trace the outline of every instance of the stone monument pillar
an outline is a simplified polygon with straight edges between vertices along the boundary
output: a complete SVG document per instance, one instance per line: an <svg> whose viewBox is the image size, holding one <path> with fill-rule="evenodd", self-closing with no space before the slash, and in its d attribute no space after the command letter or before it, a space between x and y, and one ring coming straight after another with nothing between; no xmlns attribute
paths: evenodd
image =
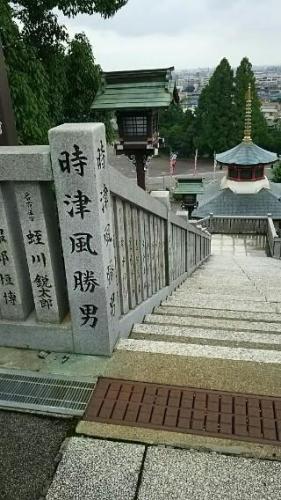
<svg viewBox="0 0 281 500"><path fill-rule="evenodd" d="M76 352L101 355L109 355L112 351L119 334L119 325L120 307L116 281L116 271L111 269L116 261L114 251L113 211L109 185L109 168L108 168L104 125L97 123L63 124L50 130L49 137L52 166L54 178L61 233L74 342Z"/></svg>

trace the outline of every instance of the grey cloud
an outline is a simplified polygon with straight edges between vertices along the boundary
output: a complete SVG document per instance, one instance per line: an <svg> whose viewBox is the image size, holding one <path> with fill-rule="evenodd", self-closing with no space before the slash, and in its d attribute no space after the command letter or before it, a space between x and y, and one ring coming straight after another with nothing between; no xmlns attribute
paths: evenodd
<svg viewBox="0 0 281 500"><path fill-rule="evenodd" d="M85 31L94 47L94 53L99 63L107 70L120 68L160 66L174 64L179 68L216 65L223 56L228 57L232 65L237 65L244 55L248 55L254 64L281 64L279 53L281 6L280 0L213 0L129 0L127 5L116 14L112 19L106 20L97 15L91 16L78 16L74 19L59 18L68 26L71 33Z"/></svg>
<svg viewBox="0 0 281 500"><path fill-rule="evenodd" d="M106 20L97 15L89 16L78 16L71 20L60 17L65 23L78 28L82 24L86 29L109 31L113 31L123 36L141 36L155 33L176 35L190 30L195 31L199 29L208 28L213 25L217 29L224 29L228 24L231 28L234 24L248 24L249 29L254 24L262 25L266 22L268 26L273 20L280 19L281 9L280 0L245 0L129 0L126 6L116 13L113 18Z"/></svg>
<svg viewBox="0 0 281 500"><path fill-rule="evenodd" d="M113 18L106 20L97 15L91 16L79 16L72 20L65 22L70 22L72 26L81 24L90 29L101 29L105 31L113 31L118 33L123 36L141 36L147 34L161 33L164 34L176 34L193 28L195 25L211 21L213 17L218 17L221 11L226 12L231 11L233 5L240 2L229 0L166 0L129 0L127 5L120 10Z"/></svg>

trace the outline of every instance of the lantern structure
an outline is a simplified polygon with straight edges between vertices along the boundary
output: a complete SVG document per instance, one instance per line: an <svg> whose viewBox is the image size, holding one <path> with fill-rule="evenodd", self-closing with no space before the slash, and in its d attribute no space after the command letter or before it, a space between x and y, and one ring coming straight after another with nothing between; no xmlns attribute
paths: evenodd
<svg viewBox="0 0 281 500"><path fill-rule="evenodd" d="M197 196L204 194L203 178L199 177L195 178L177 177L177 184L173 192L173 197L176 201L180 201L182 209L187 210L189 214L189 217L191 217L192 212L198 205Z"/></svg>
<svg viewBox="0 0 281 500"><path fill-rule="evenodd" d="M134 161L137 172L137 181L139 186L145 189L145 167L148 158L156 154L162 141L159 137L159 110L168 107L173 101L178 102L178 94L172 74L173 68L145 70L108 72L103 73L102 85L91 108L98 111L111 111L115 112L118 128L119 138L115 145L116 155L124 154Z"/></svg>

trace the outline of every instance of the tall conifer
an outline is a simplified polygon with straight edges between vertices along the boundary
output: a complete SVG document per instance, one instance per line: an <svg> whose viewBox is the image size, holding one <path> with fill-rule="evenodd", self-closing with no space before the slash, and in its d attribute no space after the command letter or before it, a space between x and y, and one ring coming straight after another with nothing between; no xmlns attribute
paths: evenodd
<svg viewBox="0 0 281 500"><path fill-rule="evenodd" d="M257 93L254 74L252 69L252 65L246 56L242 60L236 72L235 81L234 99L235 109L235 132L237 143L243 139L244 133L245 109L245 97L249 84L251 84L252 94L252 140L258 144L265 146L268 141L268 129L266 121L261 111L261 105Z"/></svg>
<svg viewBox="0 0 281 500"><path fill-rule="evenodd" d="M197 112L197 144L200 152L212 154L214 151L221 152L232 147L235 143L234 116L235 111L233 101L234 79L234 74L228 61L225 57L216 68L207 86L202 92L199 101Z"/></svg>

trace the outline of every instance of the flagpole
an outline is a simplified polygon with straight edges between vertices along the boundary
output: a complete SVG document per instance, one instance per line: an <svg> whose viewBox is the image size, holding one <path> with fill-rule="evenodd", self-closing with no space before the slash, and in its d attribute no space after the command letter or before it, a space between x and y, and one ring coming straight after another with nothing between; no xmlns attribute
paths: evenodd
<svg viewBox="0 0 281 500"><path fill-rule="evenodd" d="M216 153L214 150L214 181L216 178L216 174L217 162L216 157Z"/></svg>
<svg viewBox="0 0 281 500"><path fill-rule="evenodd" d="M197 168L198 154L198 150L197 148L195 152L194 165L194 171L193 175L195 176L197 172Z"/></svg>
<svg viewBox="0 0 281 500"><path fill-rule="evenodd" d="M172 153L171 151L170 156L170 163L169 167L170 171L170 176L174 175L175 173L176 163L177 157L177 153Z"/></svg>

